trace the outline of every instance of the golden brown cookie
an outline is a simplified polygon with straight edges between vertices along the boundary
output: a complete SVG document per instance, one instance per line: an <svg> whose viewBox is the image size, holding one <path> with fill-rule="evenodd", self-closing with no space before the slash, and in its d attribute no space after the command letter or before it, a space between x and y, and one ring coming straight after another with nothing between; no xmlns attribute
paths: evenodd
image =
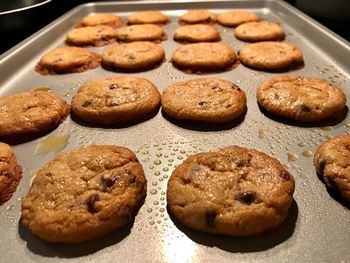
<svg viewBox="0 0 350 263"><path fill-rule="evenodd" d="M220 24L224 26L231 27L235 27L241 24L249 22L255 22L260 20L258 16L255 13L242 11L231 11L220 14L217 19Z"/></svg>
<svg viewBox="0 0 350 263"><path fill-rule="evenodd" d="M154 111L160 103L160 95L156 87L149 81L143 78L135 77L116 76L98 80L90 81L80 87L77 93L72 100L72 110L76 116L88 122L99 124L111 124L123 121L130 121L141 118Z"/></svg>
<svg viewBox="0 0 350 263"><path fill-rule="evenodd" d="M0 142L0 205L1 205L10 199L12 195L15 191L22 177L22 168L18 165L15 154L8 144Z"/></svg>
<svg viewBox="0 0 350 263"><path fill-rule="evenodd" d="M288 43L276 42L262 42L251 44L246 45L241 47L239 53L239 58L242 63L247 66L255 69L268 71L275 70L281 70L286 71L302 65L303 65L303 55L301 51L295 46Z"/></svg>
<svg viewBox="0 0 350 263"><path fill-rule="evenodd" d="M60 154L38 171L30 189L22 204L22 223L36 236L46 241L56 243L77 243L98 238L116 230L132 220L145 199L146 193L146 180L143 170L134 153L127 148L116 146L98 146L94 145L88 147Z"/></svg>
<svg viewBox="0 0 350 263"><path fill-rule="evenodd" d="M77 25L80 26L92 26L105 25L113 27L119 27L123 26L123 23L120 17L117 16L110 13L94 13L96 14L91 14L83 18L81 22Z"/></svg>
<svg viewBox="0 0 350 263"><path fill-rule="evenodd" d="M275 159L261 152L236 146L232 146L212 152L199 153L191 156L176 168L168 181L167 194L167 203L170 210L180 222L193 229L213 234L220 234L232 236L241 236L259 234L278 226L286 219L293 198L294 180L288 171Z"/></svg>
<svg viewBox="0 0 350 263"><path fill-rule="evenodd" d="M200 78L176 83L166 88L163 92L161 100L162 104L162 109L170 116L177 119L215 123L222 123L231 121L241 116L246 110L246 97L245 92L241 90L238 86L226 80L214 78Z"/></svg>
<svg viewBox="0 0 350 263"><path fill-rule="evenodd" d="M159 41L164 40L166 39L166 35L164 31L159 25L151 24L141 24L137 25L132 25L124 27L118 30L117 35L118 42L119 41L124 42L145 41Z"/></svg>
<svg viewBox="0 0 350 263"><path fill-rule="evenodd" d="M284 31L278 24L270 22L263 21L259 22L251 22L242 24L238 26L235 30L235 37L241 40L250 42L267 41L276 41L283 40L284 38Z"/></svg>
<svg viewBox="0 0 350 263"><path fill-rule="evenodd" d="M336 86L330 83L326 80L313 77L289 76L277 76L269 79L263 82L257 89L257 99L260 105L269 112L276 115L290 119L306 122L323 120L344 109L346 102L346 97L342 90Z"/></svg>
<svg viewBox="0 0 350 263"><path fill-rule="evenodd" d="M193 25L188 25L182 26L175 31L173 36L175 41L182 42L187 42L191 43L196 42L213 42L220 41L220 35L217 29L213 26L202 24L197 24Z"/></svg>
<svg viewBox="0 0 350 263"><path fill-rule="evenodd" d="M189 11L180 17L179 22L181 24L214 24L216 21L217 20L216 15L207 10L189 10Z"/></svg>
<svg viewBox="0 0 350 263"><path fill-rule="evenodd" d="M189 44L180 46L177 50L173 53L172 60L173 65L179 68L184 70L188 70L196 72L216 72L228 69L235 64L236 60L236 55L234 49L227 45L223 43L196 43L194 44Z"/></svg>
<svg viewBox="0 0 350 263"><path fill-rule="evenodd" d="M117 35L115 29L109 26L100 25L102 26L90 26L78 28L72 30L67 33L66 39L66 43L70 45L79 46L101 46L113 43L116 41L116 37Z"/></svg>
<svg viewBox="0 0 350 263"><path fill-rule="evenodd" d="M146 70L151 69L159 65L163 61L165 57L165 53L162 47L158 45L151 42L133 42L131 43L123 44L111 47L104 50L102 60L103 66L113 70L120 71L142 71Z"/></svg>
<svg viewBox="0 0 350 263"><path fill-rule="evenodd" d="M346 201L350 202L350 135L340 135L342 136L337 136L330 139L318 147L314 159L314 165L318 174L322 176L327 186L332 189L339 193Z"/></svg>
<svg viewBox="0 0 350 263"><path fill-rule="evenodd" d="M46 132L55 128L66 118L69 113L70 108L68 104L58 96L52 92L38 91L29 91L7 96L0 99L0 137L17 136L22 136Z"/></svg>
<svg viewBox="0 0 350 263"><path fill-rule="evenodd" d="M89 51L83 48L77 47L63 47L61 48L57 48L45 54L38 63L35 68L37 72L43 75L55 74L59 74L81 72L99 67L101 62L101 56L95 53Z"/></svg>
<svg viewBox="0 0 350 263"><path fill-rule="evenodd" d="M128 16L127 21L127 22L129 25L136 24L165 24L169 22L169 20L167 16L158 11L141 11L132 14Z"/></svg>

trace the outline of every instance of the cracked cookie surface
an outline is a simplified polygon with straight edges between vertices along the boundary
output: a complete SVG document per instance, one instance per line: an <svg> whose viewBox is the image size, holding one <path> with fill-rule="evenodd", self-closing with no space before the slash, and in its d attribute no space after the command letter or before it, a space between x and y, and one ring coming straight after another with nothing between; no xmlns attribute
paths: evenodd
<svg viewBox="0 0 350 263"><path fill-rule="evenodd" d="M79 46L101 46L110 44L115 42L117 35L115 29L109 26L101 25L99 26L92 26L77 28L72 30L67 33L66 39L66 43L70 45Z"/></svg>
<svg viewBox="0 0 350 263"><path fill-rule="evenodd" d="M179 22L181 24L214 24L216 21L217 20L216 15L207 10L189 10L189 11L180 17Z"/></svg>
<svg viewBox="0 0 350 263"><path fill-rule="evenodd" d="M282 76L271 78L263 82L257 89L257 99L260 105L269 112L276 115L290 119L306 122L317 121L323 120L344 109L346 102L346 96L340 88L330 83L326 80L314 77L290 76Z"/></svg>
<svg viewBox="0 0 350 263"><path fill-rule="evenodd" d="M83 18L81 22L77 25L80 26L92 26L105 25L113 27L121 27L123 24L122 20L117 16L113 14L109 13L94 13L96 14L91 14Z"/></svg>
<svg viewBox="0 0 350 263"><path fill-rule="evenodd" d="M284 167L275 159L261 152L252 149L248 149L235 146L231 146L214 152L199 153L191 156L176 168L168 181L167 196L168 207L178 220L192 229L215 234L238 236L258 234L276 227L286 219L293 198L294 184L294 179Z"/></svg>
<svg viewBox="0 0 350 263"><path fill-rule="evenodd" d="M61 48L57 48L50 51L43 56L38 63L35 68L37 72L43 75L62 74L67 73L71 73L82 72L99 67L101 63L101 56L97 54L80 47L63 47Z"/></svg>
<svg viewBox="0 0 350 263"><path fill-rule="evenodd" d="M216 72L225 70L231 67L235 64L237 57L235 52L233 48L223 43L196 43L183 45L176 49L172 56L172 61L173 65L183 70L188 70L192 72Z"/></svg>
<svg viewBox="0 0 350 263"><path fill-rule="evenodd" d="M132 25L124 27L118 30L117 35L117 37L118 41L123 42L146 41L159 41L164 40L166 39L166 35L163 29L159 25L151 24L141 24L137 25Z"/></svg>
<svg viewBox="0 0 350 263"><path fill-rule="evenodd" d="M235 29L235 37L241 40L250 42L267 41L274 41L283 40L284 36L285 35L283 30L278 24L270 22L263 21L259 22L251 22L240 25Z"/></svg>
<svg viewBox="0 0 350 263"><path fill-rule="evenodd" d="M94 145L88 147L60 154L38 171L29 192L22 202L22 222L33 234L46 241L56 243L76 243L99 238L123 226L133 218L145 199L146 193L146 180L143 170L134 153L127 148L116 146L98 146Z"/></svg>
<svg viewBox="0 0 350 263"><path fill-rule="evenodd" d="M166 16L162 13L158 11L139 11L141 12L136 12L128 16L127 21L127 22L129 25L140 24L165 24L169 22L169 20L167 16Z"/></svg>
<svg viewBox="0 0 350 263"><path fill-rule="evenodd" d="M222 123L234 120L242 115L246 109L246 97L245 92L241 90L238 86L228 81L214 78L199 78L173 84L164 90L161 98L162 104L162 109L171 117L182 120L191 120L215 123Z"/></svg>
<svg viewBox="0 0 350 263"><path fill-rule="evenodd" d="M104 66L113 70L120 71L142 71L151 69L157 66L162 62L165 57L165 52L163 48L158 45L151 42L143 41L135 42L124 44L119 45L108 48L104 50L103 55L102 62Z"/></svg>
<svg viewBox="0 0 350 263"><path fill-rule="evenodd" d="M62 99L54 93L45 91L30 91L15 94L4 97L0 99L0 137L7 136L25 135L39 133L48 131L58 126L68 116L70 109L69 105Z"/></svg>
<svg viewBox="0 0 350 263"><path fill-rule="evenodd" d="M295 46L288 43L282 42L265 41L252 44L245 45L240 48L239 53L239 58L242 63L247 66L255 69L268 71L271 70L280 70L287 71L303 65L303 55L301 51Z"/></svg>
<svg viewBox="0 0 350 263"><path fill-rule="evenodd" d="M218 31L214 26L202 24L197 24L193 25L188 25L182 26L176 29L173 36L175 41L192 43L197 42L213 42L220 41L220 35Z"/></svg>
<svg viewBox="0 0 350 263"><path fill-rule="evenodd" d="M144 78L134 77L119 76L117 77L108 77L103 79L91 81L81 86L72 100L72 111L80 118L91 123L102 124L111 124L123 121L128 121L143 117L144 116L156 109L160 102L160 95L156 87L151 82Z"/></svg>
<svg viewBox="0 0 350 263"><path fill-rule="evenodd" d="M8 144L0 142L0 205L1 205L10 199L12 195L15 191L22 177L22 168L18 165L15 154Z"/></svg>
<svg viewBox="0 0 350 263"><path fill-rule="evenodd" d="M318 174L322 176L327 186L340 194L346 201L350 202L350 135L341 135L332 138L327 141L318 147L315 154L314 161L314 165Z"/></svg>
<svg viewBox="0 0 350 263"><path fill-rule="evenodd" d="M258 16L255 13L242 11L229 11L218 15L218 23L224 26L231 27L235 27L241 24L249 22L253 22L258 21L260 20Z"/></svg>

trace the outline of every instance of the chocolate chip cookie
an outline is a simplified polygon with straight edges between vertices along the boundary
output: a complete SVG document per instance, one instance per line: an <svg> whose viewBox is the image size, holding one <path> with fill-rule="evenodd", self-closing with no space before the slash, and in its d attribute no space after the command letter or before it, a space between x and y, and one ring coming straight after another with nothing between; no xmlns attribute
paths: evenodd
<svg viewBox="0 0 350 263"><path fill-rule="evenodd" d="M242 24L238 26L235 30L235 37L241 40L250 42L267 41L278 41L283 40L285 34L284 33L283 29L278 24L270 22L263 21L259 22L251 22Z"/></svg>
<svg viewBox="0 0 350 263"><path fill-rule="evenodd" d="M81 86L72 100L72 110L77 117L91 123L108 125L124 121L129 121L141 118L154 111L160 103L160 95L156 87L151 82L146 79L137 77L115 76L91 81Z"/></svg>
<svg viewBox="0 0 350 263"><path fill-rule="evenodd" d="M217 29L213 26L208 25L204 24L196 24L194 25L188 25L182 26L175 31L173 37L175 41L182 42L187 42L191 43L198 42L213 42L220 41L220 35Z"/></svg>
<svg viewBox="0 0 350 263"><path fill-rule="evenodd" d="M103 66L109 69L120 71L142 71L146 70L151 69L159 65L163 61L165 57L165 53L162 47L156 44L149 42L143 41L145 42L134 42L115 46L105 49L102 56L102 62Z"/></svg>
<svg viewBox="0 0 350 263"><path fill-rule="evenodd" d="M236 146L232 146L212 152L199 153L191 156L176 168L168 181L167 196L167 203L170 210L180 222L193 229L213 234L220 234L234 236L241 236L258 234L279 226L286 219L293 198L294 180L288 171L275 159L261 152Z"/></svg>
<svg viewBox="0 0 350 263"><path fill-rule="evenodd" d="M58 74L70 73L81 72L99 67L101 63L101 56L97 54L80 47L63 47L61 48L57 48L45 54L38 63L35 68L37 72L43 75Z"/></svg>
<svg viewBox="0 0 350 263"><path fill-rule="evenodd" d="M91 14L83 18L81 22L77 25L80 26L92 26L105 25L113 27L119 27L123 26L123 23L120 17L110 13L94 13L96 14Z"/></svg>
<svg viewBox="0 0 350 263"><path fill-rule="evenodd" d="M234 49L227 45L223 43L197 43L193 44L182 45L173 53L172 60L173 65L181 69L186 70L190 72L216 72L225 70L231 67L235 64L237 58Z"/></svg>
<svg viewBox="0 0 350 263"><path fill-rule="evenodd" d="M303 65L303 55L301 51L295 46L288 43L266 41L242 46L239 52L239 58L242 63L247 66L255 69L268 71L275 70L286 71Z"/></svg>
<svg viewBox="0 0 350 263"><path fill-rule="evenodd" d="M189 11L180 17L179 22L181 24L214 24L216 21L217 20L216 15L207 10L189 10Z"/></svg>
<svg viewBox="0 0 350 263"><path fill-rule="evenodd" d="M10 199L12 195L15 191L22 177L22 168L18 165L15 154L8 144L0 142L0 205L1 205Z"/></svg>
<svg viewBox="0 0 350 263"><path fill-rule="evenodd" d="M90 26L78 28L72 30L67 33L66 39L66 43L70 45L77 46L101 46L113 43L117 40L116 39L117 35L115 29L109 26L100 25L102 26Z"/></svg>
<svg viewBox="0 0 350 263"><path fill-rule="evenodd" d="M166 35L164 31L159 25L151 24L140 24L138 25L132 25L119 29L117 33L117 37L118 41L123 42L145 41L159 41L164 40L166 39Z"/></svg>
<svg viewBox="0 0 350 263"><path fill-rule="evenodd" d="M173 84L163 91L161 100L163 109L165 113L174 118L182 120L188 120L215 123L222 123L234 120L241 116L246 110L246 97L245 92L241 90L238 86L226 80L214 78L200 78Z"/></svg>
<svg viewBox="0 0 350 263"><path fill-rule="evenodd" d="M0 99L0 137L16 137L27 136L45 132L53 129L59 125L66 118L69 113L70 109L69 105L57 95L51 92L41 91L29 91L7 96Z"/></svg>
<svg viewBox="0 0 350 263"><path fill-rule="evenodd" d="M77 243L98 238L118 229L133 219L145 199L146 193L146 180L143 170L134 153L127 148L116 146L98 146L94 145L88 147L60 154L38 171L29 192L22 202L22 223L36 236L46 241L56 243Z"/></svg>
<svg viewBox="0 0 350 263"><path fill-rule="evenodd" d="M219 23L224 26L231 27L235 27L241 24L249 22L255 22L260 20L258 16L255 13L243 11L230 11L218 15L218 23Z"/></svg>
<svg viewBox="0 0 350 263"><path fill-rule="evenodd" d="M269 79L263 82L257 89L257 99L259 104L269 112L278 116L299 121L306 122L319 121L327 118L344 109L346 102L346 96L340 88L323 79L313 77L291 76L277 76Z"/></svg>
<svg viewBox="0 0 350 263"><path fill-rule="evenodd" d="M337 136L330 139L317 148L314 160L314 165L318 174L323 178L327 186L332 189L339 193L346 201L350 202L350 135L340 135L342 136Z"/></svg>
<svg viewBox="0 0 350 263"><path fill-rule="evenodd" d="M141 11L132 14L128 16L127 21L127 22L129 25L136 24L165 24L169 22L169 20L167 16L158 11Z"/></svg>

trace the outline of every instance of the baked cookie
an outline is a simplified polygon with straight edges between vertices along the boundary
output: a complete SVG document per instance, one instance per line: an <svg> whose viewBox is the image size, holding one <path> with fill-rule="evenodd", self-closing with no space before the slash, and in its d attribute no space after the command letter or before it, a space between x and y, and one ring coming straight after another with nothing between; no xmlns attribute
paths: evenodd
<svg viewBox="0 0 350 263"><path fill-rule="evenodd" d="M173 65L179 68L184 70L188 70L196 72L216 72L220 71L225 70L233 66L237 58L234 49L227 45L223 43L196 43L194 44L189 44L180 46L177 50L173 53L172 60Z"/></svg>
<svg viewBox="0 0 350 263"><path fill-rule="evenodd" d="M167 194L167 203L170 210L180 222L193 229L213 234L220 234L234 236L241 236L258 234L279 226L286 218L293 198L294 180L287 170L275 159L261 152L236 146L232 146L213 152L200 153L191 156L176 168L168 181Z"/></svg>
<svg viewBox="0 0 350 263"><path fill-rule="evenodd" d="M259 104L269 112L276 115L290 119L305 122L319 121L327 118L344 109L346 102L346 97L342 90L336 86L331 84L326 80L313 77L289 76L277 76L269 79L263 82L257 89L257 99Z"/></svg>
<svg viewBox="0 0 350 263"><path fill-rule="evenodd" d="M7 96L0 99L0 137L7 137L24 136L46 132L55 128L66 118L69 113L70 109L69 105L57 95L51 92L39 91L29 91Z"/></svg>
<svg viewBox="0 0 350 263"><path fill-rule="evenodd" d="M159 25L151 24L141 24L137 25L133 25L125 27L119 29L117 33L117 37L118 41L124 42L145 41L159 41L164 40L166 39L166 35L164 31Z"/></svg>
<svg viewBox="0 0 350 263"><path fill-rule="evenodd" d="M105 25L113 27L119 27L123 26L123 23L120 17L117 16L110 13L94 13L96 14L91 14L83 18L81 22L77 25L80 26L92 26Z"/></svg>
<svg viewBox="0 0 350 263"><path fill-rule="evenodd" d="M198 78L173 84L164 90L161 98L162 108L168 115L174 118L182 120L188 120L215 123L223 123L236 119L246 111L246 94L239 87L229 81L215 78Z"/></svg>
<svg viewBox="0 0 350 263"><path fill-rule="evenodd" d="M123 121L133 120L147 115L156 109L160 102L160 95L156 87L151 82L146 79L137 77L130 77L118 76L116 77L110 77L98 80L91 81L81 86L72 100L72 110L77 117L91 123L107 125Z"/></svg>
<svg viewBox="0 0 350 263"><path fill-rule="evenodd" d="M98 146L94 145L73 151L60 154L38 171L27 195L22 202L22 222L34 235L46 241L56 243L77 243L101 237L121 227L133 219L145 199L146 193L146 179L141 165L132 151L126 148L117 146Z"/></svg>
<svg viewBox="0 0 350 263"><path fill-rule="evenodd" d="M259 22L251 22L242 24L238 26L235 30L235 37L241 40L250 42L267 41L276 41L283 40L284 38L284 31L278 24L270 22L263 21Z"/></svg>
<svg viewBox="0 0 350 263"><path fill-rule="evenodd" d="M268 71L273 70L281 70L285 71L303 65L303 55L301 51L295 46L287 43L277 42L262 42L246 45L241 47L239 53L239 58L242 63L247 66L255 69Z"/></svg>
<svg viewBox="0 0 350 263"><path fill-rule="evenodd" d="M18 165L15 154L10 147L10 146L4 143L0 142L0 205L1 205L10 199L12 195L15 191L22 177L22 168Z"/></svg>
<svg viewBox="0 0 350 263"><path fill-rule="evenodd" d="M218 15L217 20L221 25L229 27L235 27L241 24L249 22L255 22L260 20L258 16L255 13L242 11L230 11Z"/></svg>
<svg viewBox="0 0 350 263"><path fill-rule="evenodd" d="M115 29L109 26L100 25L102 26L90 26L78 28L72 30L67 33L66 39L66 43L70 45L79 46L101 46L113 43L117 40L116 39L117 35Z"/></svg>
<svg viewBox="0 0 350 263"><path fill-rule="evenodd" d="M207 10L189 10L188 12L180 17L179 22L181 24L214 24L216 21L217 20L216 15Z"/></svg>
<svg viewBox="0 0 350 263"><path fill-rule="evenodd" d="M167 16L158 11L141 11L132 14L128 16L127 21L127 22L129 25L136 24L165 24L169 22L169 20Z"/></svg>
<svg viewBox="0 0 350 263"><path fill-rule="evenodd" d="M314 160L314 165L318 174L322 176L327 186L335 191L340 193L341 197L350 203L350 135L340 135L342 136L337 136L330 139L317 148Z"/></svg>
<svg viewBox="0 0 350 263"><path fill-rule="evenodd" d="M133 42L131 43L123 44L111 47L104 50L102 57L102 62L103 66L113 70L120 71L142 71L146 70L151 69L159 65L163 61L165 57L165 53L162 47L158 45L151 42Z"/></svg>
<svg viewBox="0 0 350 263"><path fill-rule="evenodd" d="M57 48L45 54L38 63L35 68L37 72L43 75L55 74L59 74L81 72L99 67L101 62L101 56L95 53L89 51L83 48L77 47L63 47L61 48Z"/></svg>
<svg viewBox="0 0 350 263"><path fill-rule="evenodd" d="M175 41L184 42L191 42L189 43L198 42L213 42L220 41L220 35L217 29L213 26L202 24L197 24L193 25L188 25L182 26L175 31L173 37Z"/></svg>

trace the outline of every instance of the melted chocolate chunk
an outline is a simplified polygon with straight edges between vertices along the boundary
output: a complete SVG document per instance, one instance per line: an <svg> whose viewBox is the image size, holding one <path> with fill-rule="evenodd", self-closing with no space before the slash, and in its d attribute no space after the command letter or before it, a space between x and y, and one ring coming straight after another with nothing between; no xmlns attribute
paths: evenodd
<svg viewBox="0 0 350 263"><path fill-rule="evenodd" d="M119 178L119 176L115 174L110 175L112 176L103 176L101 177L101 181L102 185L104 188L105 189L114 185L115 183Z"/></svg>
<svg viewBox="0 0 350 263"><path fill-rule="evenodd" d="M258 197L257 193L255 191L249 190L245 190L247 191L240 191L235 193L234 198L236 200L244 204L249 205L256 201Z"/></svg>
<svg viewBox="0 0 350 263"><path fill-rule="evenodd" d="M119 87L118 84L112 83L114 84L110 84L109 87L110 90L117 89Z"/></svg>
<svg viewBox="0 0 350 263"><path fill-rule="evenodd" d="M301 105L300 106L301 111L308 113L311 112L311 108L303 104Z"/></svg>
<svg viewBox="0 0 350 263"><path fill-rule="evenodd" d="M205 213L205 217L206 223L207 225L212 227L213 226L214 226L216 215L217 217L217 213L214 211L208 211Z"/></svg>
<svg viewBox="0 0 350 263"><path fill-rule="evenodd" d="M236 167L241 168L246 166L247 164L246 160L242 159L240 159L235 162L236 166Z"/></svg>
<svg viewBox="0 0 350 263"><path fill-rule="evenodd" d="M135 184L136 180L136 176L134 175L130 175L129 180L129 185Z"/></svg>
<svg viewBox="0 0 350 263"><path fill-rule="evenodd" d="M90 195L85 201L85 203L87 210L91 213L96 213L97 211L96 206L95 208L95 203L100 199L98 194L94 194Z"/></svg>
<svg viewBox="0 0 350 263"><path fill-rule="evenodd" d="M83 107L87 107L91 105L92 104L92 100L88 100L84 101L82 105Z"/></svg>

